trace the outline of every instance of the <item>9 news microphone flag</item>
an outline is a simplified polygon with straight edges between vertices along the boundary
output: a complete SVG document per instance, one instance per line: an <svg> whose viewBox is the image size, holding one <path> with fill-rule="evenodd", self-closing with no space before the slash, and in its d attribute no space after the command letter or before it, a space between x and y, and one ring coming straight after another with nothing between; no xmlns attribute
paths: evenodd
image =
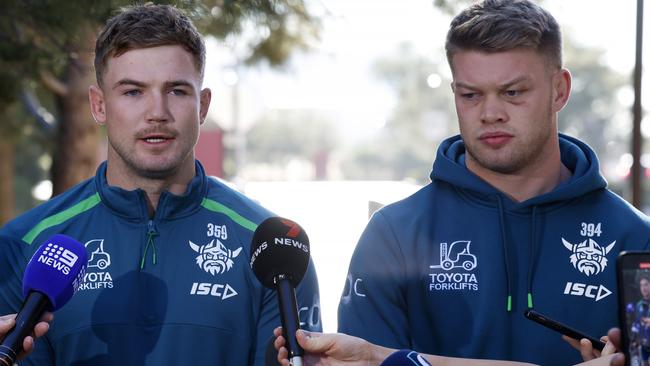
<svg viewBox="0 0 650 366"><path fill-rule="evenodd" d="M283 335L285 339L291 365L296 366L302 366L302 356L304 352L297 342L295 334L300 327L295 289L306 273L310 257L309 239L303 229L293 221L279 217L270 217L262 222L255 230L251 244L251 268L260 282L268 288L275 289L278 293Z"/></svg>
<svg viewBox="0 0 650 366"><path fill-rule="evenodd" d="M32 333L34 327L45 311L53 311L57 310L67 303L76 291L83 278L88 259L84 245L69 237L61 234L57 234L51 237L37 249L26 268L23 279L23 295L25 299L21 308L16 317L16 325L7 334L0 346L0 366L12 366L21 350L24 338Z"/></svg>

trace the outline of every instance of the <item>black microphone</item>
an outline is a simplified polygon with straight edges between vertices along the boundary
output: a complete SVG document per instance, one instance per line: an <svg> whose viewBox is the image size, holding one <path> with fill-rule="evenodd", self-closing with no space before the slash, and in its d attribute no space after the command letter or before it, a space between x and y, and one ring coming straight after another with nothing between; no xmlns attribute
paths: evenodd
<svg viewBox="0 0 650 366"><path fill-rule="evenodd" d="M300 327L295 289L302 279L307 269L310 257L309 252L309 240L303 229L293 221L279 217L270 217L262 222L257 228L254 233L251 245L251 256L250 265L258 280L265 286L277 291L278 295L283 335L285 339L291 365L296 366L302 366L302 356L304 352L298 343L295 334Z"/></svg>
<svg viewBox="0 0 650 366"><path fill-rule="evenodd" d="M37 249L26 268L23 279L23 294L25 298L22 306L15 319L15 325L7 334L0 345L0 366L12 366L21 351L24 338L33 332L33 328L38 322L46 310L55 311L64 305L76 291L83 278L87 261L87 255L84 245L65 235L58 234L51 237Z"/></svg>

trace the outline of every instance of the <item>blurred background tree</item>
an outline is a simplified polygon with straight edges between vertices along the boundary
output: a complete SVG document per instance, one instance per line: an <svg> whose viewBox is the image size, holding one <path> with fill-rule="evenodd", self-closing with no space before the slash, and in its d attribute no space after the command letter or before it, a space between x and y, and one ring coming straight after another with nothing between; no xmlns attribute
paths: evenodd
<svg viewBox="0 0 650 366"><path fill-rule="evenodd" d="M126 0L80 1L64 0L45 0L37 1L5 0L0 3L0 125L0 216L0 224L13 217L15 213L33 205L35 199L30 195L16 194L49 175L52 181L54 195L93 175L98 159L97 155L100 133L89 112L86 88L94 82L93 60L94 40L97 32L109 17L120 7L134 3ZM293 51L306 48L309 40L318 38L320 21L308 13L302 0L180 0L176 1L157 1L157 3L172 3L187 11L204 34L238 45L243 62L248 65L264 61L272 65L281 65Z"/></svg>

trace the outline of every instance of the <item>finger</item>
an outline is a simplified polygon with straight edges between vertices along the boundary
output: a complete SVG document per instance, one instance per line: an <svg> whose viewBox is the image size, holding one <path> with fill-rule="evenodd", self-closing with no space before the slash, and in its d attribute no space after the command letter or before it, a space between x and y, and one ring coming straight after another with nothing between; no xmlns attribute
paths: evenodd
<svg viewBox="0 0 650 366"><path fill-rule="evenodd" d="M621 333L619 328L613 328L608 331L608 340L614 345L617 350L621 348Z"/></svg>
<svg viewBox="0 0 650 366"><path fill-rule="evenodd" d="M54 314L51 312L45 312L41 318L40 321L42 322L46 322L50 323L52 322L54 318Z"/></svg>
<svg viewBox="0 0 650 366"><path fill-rule="evenodd" d="M279 363L283 366L289 366L288 353L287 349L284 347L280 347L278 351L277 359Z"/></svg>
<svg viewBox="0 0 650 366"><path fill-rule="evenodd" d="M276 327L273 331L274 336L277 337L282 335L282 327Z"/></svg>
<svg viewBox="0 0 650 366"><path fill-rule="evenodd" d="M10 314L12 315L8 315L0 317L0 332L5 333L9 331L15 324L15 314Z"/></svg>
<svg viewBox="0 0 650 366"><path fill-rule="evenodd" d="M277 337L274 342L274 347L277 351L278 350L286 344L286 342L283 336L277 336Z"/></svg>
<svg viewBox="0 0 650 366"><path fill-rule="evenodd" d="M585 338L582 338L579 343L580 343L580 352L583 359L583 360L588 361L593 359L596 357L595 355L593 346L589 340Z"/></svg>
<svg viewBox="0 0 650 366"><path fill-rule="evenodd" d="M568 343L574 348L579 351L580 351L580 342L577 340L572 338L565 335L562 335L562 339Z"/></svg>
<svg viewBox="0 0 650 366"><path fill-rule="evenodd" d="M305 350L314 353L318 353L325 350L321 348L320 342L317 340L321 334L319 333L314 333L310 332L300 329L296 330L296 339L299 345Z"/></svg>
<svg viewBox="0 0 650 366"><path fill-rule="evenodd" d="M34 343L34 339L30 336L27 336L23 341L23 351L19 354L18 359L22 359L32 352Z"/></svg>
<svg viewBox="0 0 650 366"><path fill-rule="evenodd" d="M45 322L39 322L35 327L34 331L34 335L37 337L40 337L47 333L47 332L49 329L49 323Z"/></svg>

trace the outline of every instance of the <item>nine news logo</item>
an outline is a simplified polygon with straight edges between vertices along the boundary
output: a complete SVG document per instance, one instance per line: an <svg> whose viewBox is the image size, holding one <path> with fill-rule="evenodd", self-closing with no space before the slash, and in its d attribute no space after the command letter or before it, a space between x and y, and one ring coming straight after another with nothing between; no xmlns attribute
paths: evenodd
<svg viewBox="0 0 650 366"><path fill-rule="evenodd" d="M74 253L56 244L48 243L39 257L38 261L58 270L67 276L71 269L78 260L78 256Z"/></svg>

